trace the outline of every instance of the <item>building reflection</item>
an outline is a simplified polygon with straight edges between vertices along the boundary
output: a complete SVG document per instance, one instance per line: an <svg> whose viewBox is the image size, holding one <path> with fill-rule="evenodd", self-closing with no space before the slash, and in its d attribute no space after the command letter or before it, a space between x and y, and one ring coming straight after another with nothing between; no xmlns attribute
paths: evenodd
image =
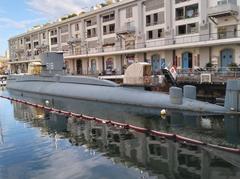
<svg viewBox="0 0 240 179"><path fill-rule="evenodd" d="M31 107L20 103L17 103L13 102L14 111L14 115L17 120L22 122L31 124L32 128L33 127L41 128L41 131L43 135L47 135L56 133L64 135L67 133L67 118L64 116L60 116L54 115L50 113L43 110L43 109Z"/></svg>
<svg viewBox="0 0 240 179"><path fill-rule="evenodd" d="M146 172L150 175L160 179L164 178L175 179L187 179L185 178L203 179L240 178L240 156L236 154L220 151L210 148L184 143L171 141L164 138L146 135L129 130L121 129L106 125L96 123L93 121L84 121L69 117L59 116L55 114L48 113L42 110L20 104L13 103L14 107L14 114L17 119L25 123L29 123L34 127L40 127L43 134L51 135L56 133L68 139L73 145L80 146L86 146L89 151L97 151L102 153L113 161L114 163L118 163L127 167L136 167ZM217 142L234 146L239 146L239 120L237 116L226 116L223 118L209 117L195 118L191 115L175 114L169 116L164 120L154 121L154 124L164 131L174 131L182 135L190 137L194 137L198 136L204 140L213 142ZM146 123L146 121L137 121L143 126L151 126L152 124Z"/></svg>

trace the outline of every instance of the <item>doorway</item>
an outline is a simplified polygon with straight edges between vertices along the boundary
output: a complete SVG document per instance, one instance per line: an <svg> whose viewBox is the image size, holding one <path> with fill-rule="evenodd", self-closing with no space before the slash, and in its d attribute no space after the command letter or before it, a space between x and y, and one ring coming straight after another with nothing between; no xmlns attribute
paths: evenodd
<svg viewBox="0 0 240 179"><path fill-rule="evenodd" d="M225 49L221 51L221 68L227 68L230 64L234 62L233 55L233 50L231 49Z"/></svg>
<svg viewBox="0 0 240 179"><path fill-rule="evenodd" d="M77 65L76 63L77 69L77 75L82 75L83 74L82 67L82 60L77 60Z"/></svg>
<svg viewBox="0 0 240 179"><path fill-rule="evenodd" d="M193 65L192 60L192 53L186 52L182 54L182 68L184 69L188 69L193 67L192 63Z"/></svg>

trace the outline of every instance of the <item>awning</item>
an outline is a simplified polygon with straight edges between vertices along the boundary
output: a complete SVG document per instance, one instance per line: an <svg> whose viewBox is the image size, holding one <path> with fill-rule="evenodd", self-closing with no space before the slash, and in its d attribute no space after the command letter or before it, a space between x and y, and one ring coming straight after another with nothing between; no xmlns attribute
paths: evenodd
<svg viewBox="0 0 240 179"><path fill-rule="evenodd" d="M42 66L41 62L32 62L28 64L31 66Z"/></svg>
<svg viewBox="0 0 240 179"><path fill-rule="evenodd" d="M37 60L26 60L20 61L8 62L8 64L19 64L26 63L37 62L41 62L41 60L39 59L35 59Z"/></svg>

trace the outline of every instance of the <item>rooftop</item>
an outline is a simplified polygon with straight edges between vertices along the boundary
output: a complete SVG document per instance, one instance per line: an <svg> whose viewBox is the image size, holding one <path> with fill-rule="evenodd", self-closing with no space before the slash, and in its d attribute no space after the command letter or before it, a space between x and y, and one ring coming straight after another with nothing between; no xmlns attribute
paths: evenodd
<svg viewBox="0 0 240 179"><path fill-rule="evenodd" d="M95 15L95 14L103 12L117 7L123 5L134 2L136 2L136 0L106 0L106 3L109 3L107 4L99 4L91 8L90 11L86 12L83 11L75 16L67 18L65 17L63 17L53 22L49 22L45 24L41 25L34 26L33 28L24 33L14 36L9 39L9 41L14 39L16 38L20 38L24 36L34 34L35 32L44 31L44 30L57 27L57 26L66 24L70 22L77 21L80 19L85 19Z"/></svg>

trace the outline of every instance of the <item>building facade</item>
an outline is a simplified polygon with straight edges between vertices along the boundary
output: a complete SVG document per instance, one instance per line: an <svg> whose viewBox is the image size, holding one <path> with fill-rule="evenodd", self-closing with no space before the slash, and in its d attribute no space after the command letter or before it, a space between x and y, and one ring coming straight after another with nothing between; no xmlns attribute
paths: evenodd
<svg viewBox="0 0 240 179"><path fill-rule="evenodd" d="M240 3L236 0L124 0L117 3L91 11L63 21L45 25L9 39L10 61L12 73L19 71L24 73L27 72L29 63L40 60L38 55L45 51L63 51L68 73L78 75L100 75L123 74L126 67L135 62L148 62L159 66L154 62L160 63L161 67L169 66L173 66L179 69L191 69L197 67L205 67L210 62L217 67L224 68L233 63L240 64L240 49L239 45L240 40L239 7Z"/></svg>

